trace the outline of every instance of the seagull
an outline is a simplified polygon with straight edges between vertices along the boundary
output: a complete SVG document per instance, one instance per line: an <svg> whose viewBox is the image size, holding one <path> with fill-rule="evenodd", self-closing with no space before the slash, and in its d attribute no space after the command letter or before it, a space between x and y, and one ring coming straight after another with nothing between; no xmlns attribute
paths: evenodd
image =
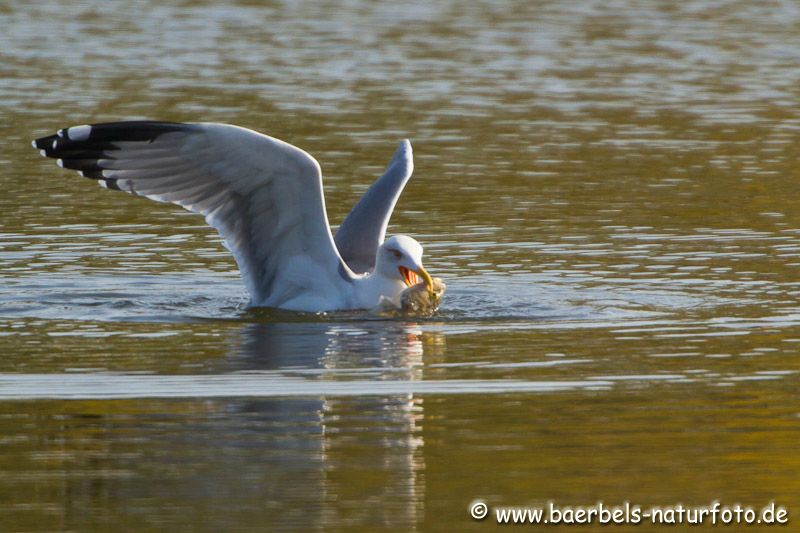
<svg viewBox="0 0 800 533"><path fill-rule="evenodd" d="M434 282L422 264L423 247L411 237L399 235L384 240L391 213L414 168L410 141L402 140L383 175L367 190L333 236L327 219L320 164L308 153L286 142L239 126L217 123L180 123L153 121L127 121L75 126L59 130L56 134L36 139L32 144L44 156L57 159L59 167L75 170L107 188L175 204L205 217L206 222L217 230L234 257L254 307L269 307L308 312L371 309L388 301L399 307L402 291L423 281L430 292Z"/></svg>

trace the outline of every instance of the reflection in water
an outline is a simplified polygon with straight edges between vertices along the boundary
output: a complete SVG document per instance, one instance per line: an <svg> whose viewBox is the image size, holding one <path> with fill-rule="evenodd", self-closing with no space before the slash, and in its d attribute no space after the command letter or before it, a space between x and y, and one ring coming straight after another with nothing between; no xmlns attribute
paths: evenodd
<svg viewBox="0 0 800 533"><path fill-rule="evenodd" d="M304 414L311 428L318 433L315 465L319 468L316 488L305 484L304 489L315 496L312 502L321 507L317 510L328 523L367 523L396 528L407 528L416 526L424 500L424 484L420 475L424 469L423 442L421 427L424 417L423 398L409 394L398 396L372 396L322 399L318 401L249 402L241 406L244 411L270 411L275 408ZM249 324L242 329L243 343L231 356L238 364L243 357L249 369L276 369L299 368L332 371L372 367L378 370L392 369L392 379L420 379L425 356L421 330L414 324L376 321L350 324L324 323L283 323ZM350 460L354 437L361 435L358 468L363 472L361 484L351 485L338 473L339 465ZM382 502L373 506L370 501ZM301 450L303 456L309 451Z"/></svg>
<svg viewBox="0 0 800 533"><path fill-rule="evenodd" d="M326 370L369 367L382 368L390 367L407 370L406 379L420 378L417 372L423 363L423 338L442 338L441 334L423 332L417 324L382 320L360 322L274 322L247 324L242 328L240 345L231 350L230 362L236 368L245 368L249 370L267 370L300 367L322 368Z"/></svg>
<svg viewBox="0 0 800 533"><path fill-rule="evenodd" d="M0 466L5 472L0 491L2 500L21 503L32 497L24 493L52 485L52 475L61 479L46 499L53 522L44 521L50 527L81 530L112 526L120 512L129 527L177 527L190 522L211 530L233 530L242 524L274 524L306 530L323 529L326 524L368 523L396 530L417 527L424 506L423 400L411 394L333 397L251 398L167 401L154 399L116 400L80 400L68 403L54 416L50 401L34 403L36 429L41 438L36 444L27 441L25 423L14 406L5 405L6 416L0 416L0 429L13 453L17 447L37 449L24 464L8 465L5 454L0 454ZM344 323L293 323L247 324L237 333L227 361L233 373L295 370L312 379L336 379L339 373L381 373L387 368L392 378L419 379L428 350L417 325L388 322ZM50 465L45 478L36 473L42 460ZM18 496L6 492L14 484L26 487ZM439 352L443 343L433 343Z"/></svg>

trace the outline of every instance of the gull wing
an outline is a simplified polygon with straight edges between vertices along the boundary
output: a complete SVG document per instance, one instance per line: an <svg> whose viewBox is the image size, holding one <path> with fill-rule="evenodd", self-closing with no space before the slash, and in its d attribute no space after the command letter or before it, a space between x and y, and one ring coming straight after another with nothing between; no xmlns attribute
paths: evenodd
<svg viewBox="0 0 800 533"><path fill-rule="evenodd" d="M347 216L335 234L335 243L342 258L354 272L362 273L373 271L377 249L384 240L387 227L394 207L405 185L413 171L413 156L410 141L402 140L383 175L369 188Z"/></svg>
<svg viewBox="0 0 800 533"><path fill-rule="evenodd" d="M144 121L83 125L60 130L57 134L35 140L33 144L44 156L58 158L59 166L75 170L109 188L128 192L158 201L174 203L205 216L206 221L220 233L235 258L254 305L284 306L311 294L323 300L330 300L343 292L342 284L352 281L353 277L336 250L326 215L320 166L313 157L292 145L241 127L212 123L189 124Z"/></svg>

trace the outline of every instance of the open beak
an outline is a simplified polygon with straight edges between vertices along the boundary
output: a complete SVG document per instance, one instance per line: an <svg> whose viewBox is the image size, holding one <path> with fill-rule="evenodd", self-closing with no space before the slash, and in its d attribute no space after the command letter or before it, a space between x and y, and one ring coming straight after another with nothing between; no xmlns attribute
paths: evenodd
<svg viewBox="0 0 800 533"><path fill-rule="evenodd" d="M433 280L426 270L420 266L418 270L411 270L400 265L399 270L407 287L410 287L416 285L422 281L424 282L429 292L433 292Z"/></svg>

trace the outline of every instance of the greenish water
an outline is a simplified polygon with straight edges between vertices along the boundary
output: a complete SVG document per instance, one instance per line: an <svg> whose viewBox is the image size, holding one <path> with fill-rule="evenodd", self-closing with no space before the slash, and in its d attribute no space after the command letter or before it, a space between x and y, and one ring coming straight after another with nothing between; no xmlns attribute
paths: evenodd
<svg viewBox="0 0 800 533"><path fill-rule="evenodd" d="M621 504L660 505L784 505L793 525L800 517L800 165L800 8L795 2L459 2L389 3L238 2L222 7L210 2L12 2L0 5L0 504L3 531L174 530L476 531L496 526L469 518L468 507L476 498L496 506ZM385 165L399 139L411 138L417 165L388 230L412 235L425 245L425 265L449 284L442 310L431 320L384 320L352 313L318 316L249 309L235 263L201 218L171 206L110 192L42 160L29 140L75 124L140 118L234 123L268 133L306 149L322 163L329 217L336 225ZM579 531L654 530L671 526L593 526Z"/></svg>

